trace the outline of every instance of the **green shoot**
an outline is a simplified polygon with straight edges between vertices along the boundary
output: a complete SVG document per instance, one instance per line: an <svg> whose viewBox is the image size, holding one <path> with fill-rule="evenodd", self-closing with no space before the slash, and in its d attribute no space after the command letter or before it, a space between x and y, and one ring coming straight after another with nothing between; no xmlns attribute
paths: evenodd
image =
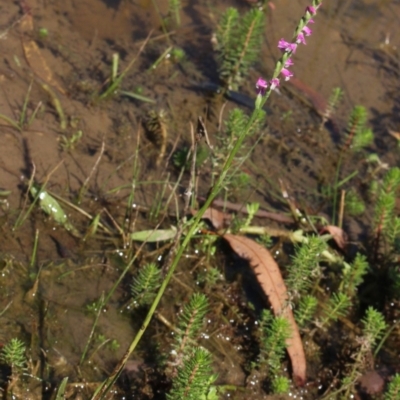
<svg viewBox="0 0 400 400"><path fill-rule="evenodd" d="M169 0L168 5L168 13L170 16L174 16L175 22L178 27L179 27L181 22L180 17L181 5L181 1L179 0Z"/></svg>
<svg viewBox="0 0 400 400"><path fill-rule="evenodd" d="M353 355L354 363L352 364L350 373L346 375L343 381L343 387L347 388L345 398L349 398L355 382L357 378L365 367L366 367L368 354L371 354L378 340L384 335L387 325L382 314L371 307L366 310L366 315L362 321L364 326L362 336L360 340L360 346L357 352Z"/></svg>
<svg viewBox="0 0 400 400"><path fill-rule="evenodd" d="M388 385L388 388L386 393L385 394L384 400L399 400L400 398L400 374L396 374Z"/></svg>
<svg viewBox="0 0 400 400"><path fill-rule="evenodd" d="M396 167L390 169L386 174L383 180L381 187L378 192L378 197L376 203L374 217L375 235L376 245L378 248L380 238L382 234L386 236L390 232L393 237L393 230L389 229L395 217L394 213L396 198L396 193L400 186L400 168ZM395 231L397 231L397 223L395 223L396 226Z"/></svg>
<svg viewBox="0 0 400 400"><path fill-rule="evenodd" d="M293 298L301 298L303 294L309 291L313 283L320 274L319 264L319 260L322 253L327 247L326 243L317 236L313 236L309 238L308 242L296 247L294 256L292 258L292 262L288 269L288 276L286 280L288 290L291 294Z"/></svg>
<svg viewBox="0 0 400 400"><path fill-rule="evenodd" d="M20 340L16 338L12 338L1 350L0 355L0 360L5 364L11 367L13 373L19 373L23 372L26 368L26 364L27 360L25 353L26 349L24 343Z"/></svg>
<svg viewBox="0 0 400 400"><path fill-rule="evenodd" d="M208 309L208 302L207 297L203 294L195 294L191 298L188 304L184 308L182 313L179 318L178 328L178 332L176 336L176 354L187 354L193 346L191 345L192 341L196 338L203 324L204 317Z"/></svg>
<svg viewBox="0 0 400 400"><path fill-rule="evenodd" d="M314 296L306 295L301 297L298 307L295 312L296 321L299 327L303 327L309 322L313 319L318 305L318 300Z"/></svg>
<svg viewBox="0 0 400 400"><path fill-rule="evenodd" d="M286 346L286 341L291 335L291 328L286 318L280 317L274 317L270 311L264 310L262 313L260 324L261 335L260 342L260 353L257 365L268 367L269 374L273 380L275 375L279 376L281 369L281 363L283 358L284 358Z"/></svg>
<svg viewBox="0 0 400 400"><path fill-rule="evenodd" d="M361 198L360 197L356 192L354 189L350 189L350 190L346 192L345 203L345 209L347 214L351 216L357 216L363 214L365 210L365 205Z"/></svg>
<svg viewBox="0 0 400 400"><path fill-rule="evenodd" d="M202 348L195 348L185 359L183 366L179 367L177 377L174 379L172 389L167 395L167 400L196 399L200 399L204 398L208 392L211 385L216 378L212 371L211 365L212 361L211 354L206 350ZM210 383L210 377L213 377L212 381Z"/></svg>
<svg viewBox="0 0 400 400"><path fill-rule="evenodd" d="M250 11L240 20L236 9L230 8L222 16L216 35L217 43L216 48L220 77L227 89L236 89L241 81L246 76L251 65L256 61L261 44L264 26L264 15L260 10L254 9Z"/></svg>
<svg viewBox="0 0 400 400"><path fill-rule="evenodd" d="M340 317L344 317L348 312L351 306L351 299L345 294L340 292L338 293L334 293L330 299L328 300L324 314L325 315L322 321L321 326L325 326L332 321L337 321Z"/></svg>
<svg viewBox="0 0 400 400"><path fill-rule="evenodd" d="M131 284L131 294L133 299L132 303L134 307L145 306L151 304L154 299L156 292L160 285L162 280L161 271L155 263L150 263L141 268Z"/></svg>
<svg viewBox="0 0 400 400"><path fill-rule="evenodd" d="M321 127L325 124L327 120L331 118L343 97L343 91L341 88L337 87L333 89L328 101L328 104L323 114L322 122L321 123Z"/></svg>
<svg viewBox="0 0 400 400"><path fill-rule="evenodd" d="M352 264L344 263L343 270L342 272L343 276L341 284L339 290L344 293L345 293L351 298L355 295L356 289L363 281L364 275L368 272L369 266L367 260L365 256L359 253L358 252Z"/></svg>

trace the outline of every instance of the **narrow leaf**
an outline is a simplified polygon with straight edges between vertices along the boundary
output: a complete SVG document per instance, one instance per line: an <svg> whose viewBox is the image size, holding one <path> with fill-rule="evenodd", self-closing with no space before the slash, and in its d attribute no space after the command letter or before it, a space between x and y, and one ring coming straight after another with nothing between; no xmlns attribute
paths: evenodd
<svg viewBox="0 0 400 400"><path fill-rule="evenodd" d="M258 281L268 298L272 308L274 315L286 318L291 326L292 334L291 338L286 339L287 351L291 360L294 380L297 386L301 386L305 384L306 380L306 361L303 347L300 335L291 309L288 303L288 296L286 287L279 269L278 265L268 250L254 241L246 237L237 235L227 234L222 236L230 245L233 250L241 257L248 260L251 267L255 273Z"/></svg>
<svg viewBox="0 0 400 400"><path fill-rule="evenodd" d="M65 398L65 392L68 380L68 377L65 377L60 384L57 391L55 400L64 400Z"/></svg>
<svg viewBox="0 0 400 400"><path fill-rule="evenodd" d="M69 220L66 214L56 199L43 189L39 194L39 190L34 184L29 191L34 199L38 196L40 206L43 211L54 219L57 223L61 225L66 229L71 232L71 234L77 237L80 237L80 233L76 229Z"/></svg>
<svg viewBox="0 0 400 400"><path fill-rule="evenodd" d="M131 234L131 239L135 241L137 241L144 242L142 241L151 242L156 242L170 240L174 238L176 234L176 229L175 227L171 227L171 229L161 230L147 230L135 232Z"/></svg>

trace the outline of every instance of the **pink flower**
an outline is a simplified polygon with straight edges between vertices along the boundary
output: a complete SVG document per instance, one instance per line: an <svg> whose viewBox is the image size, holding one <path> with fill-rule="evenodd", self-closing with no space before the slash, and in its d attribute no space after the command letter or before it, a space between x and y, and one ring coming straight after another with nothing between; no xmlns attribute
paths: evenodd
<svg viewBox="0 0 400 400"><path fill-rule="evenodd" d="M296 51L297 45L296 43L292 43L288 42L283 39L280 39L278 43L278 48L286 52L290 52L294 53Z"/></svg>
<svg viewBox="0 0 400 400"><path fill-rule="evenodd" d="M312 6L307 6L306 8L306 12L309 12L311 15L315 15L316 13L316 8Z"/></svg>
<svg viewBox="0 0 400 400"><path fill-rule="evenodd" d="M268 85L267 81L260 77L259 77L256 83L256 87L257 93L258 94L264 95L266 90L268 86Z"/></svg>
<svg viewBox="0 0 400 400"><path fill-rule="evenodd" d="M287 69L285 68L284 67L281 71L281 73L284 77L286 82L287 81L293 76L293 73Z"/></svg>
<svg viewBox="0 0 400 400"><path fill-rule="evenodd" d="M291 58L288 58L284 64L284 67L287 68L293 65L294 64Z"/></svg>
<svg viewBox="0 0 400 400"><path fill-rule="evenodd" d="M303 29L302 30L302 31L306 36L310 36L312 34L312 30L306 26L305 25Z"/></svg>
<svg viewBox="0 0 400 400"><path fill-rule="evenodd" d="M306 43L304 35L301 31L297 36L296 41L297 43L301 43L305 45Z"/></svg>
<svg viewBox="0 0 400 400"><path fill-rule="evenodd" d="M270 82L270 86L271 90L273 90L277 87L279 87L280 81L278 78L273 78Z"/></svg>

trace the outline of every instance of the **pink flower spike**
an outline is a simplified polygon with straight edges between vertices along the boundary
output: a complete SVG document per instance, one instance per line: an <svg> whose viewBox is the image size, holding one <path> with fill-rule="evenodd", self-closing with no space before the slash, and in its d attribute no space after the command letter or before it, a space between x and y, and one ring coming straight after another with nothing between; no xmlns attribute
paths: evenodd
<svg viewBox="0 0 400 400"><path fill-rule="evenodd" d="M264 95L266 90L268 86L268 85L267 81L260 77L259 77L256 83L256 87L257 93L258 94Z"/></svg>
<svg viewBox="0 0 400 400"><path fill-rule="evenodd" d="M283 39L280 39L278 43L278 48L282 50L286 51L291 44Z"/></svg>
<svg viewBox="0 0 400 400"><path fill-rule="evenodd" d="M306 26L305 25L303 29L302 30L302 31L306 36L310 36L312 34L312 30Z"/></svg>
<svg viewBox="0 0 400 400"><path fill-rule="evenodd" d="M305 45L306 43L304 35L301 31L297 36L296 41L297 43L301 43Z"/></svg>
<svg viewBox="0 0 400 400"><path fill-rule="evenodd" d="M309 23L313 23L316 22L312 19L309 19L308 22Z"/></svg>
<svg viewBox="0 0 400 400"><path fill-rule="evenodd" d="M278 78L273 78L270 82L270 86L272 91L273 90L278 87L279 87L280 81Z"/></svg>
<svg viewBox="0 0 400 400"><path fill-rule="evenodd" d="M284 67L287 68L293 65L294 64L291 58L289 58L289 60L288 58L284 64Z"/></svg>
<svg viewBox="0 0 400 400"><path fill-rule="evenodd" d="M293 75L288 69L284 68L281 71L281 72L285 79L285 81L288 81Z"/></svg>
<svg viewBox="0 0 400 400"><path fill-rule="evenodd" d="M295 52L297 47L297 44L288 42L283 39L280 39L278 43L278 48L284 51L285 52Z"/></svg>
<svg viewBox="0 0 400 400"><path fill-rule="evenodd" d="M295 54L297 48L297 44L295 43L291 43L290 45L290 49L294 55L294 52Z"/></svg>
<svg viewBox="0 0 400 400"><path fill-rule="evenodd" d="M306 12L309 12L311 15L315 15L316 13L316 8L312 6L307 6L306 8Z"/></svg>

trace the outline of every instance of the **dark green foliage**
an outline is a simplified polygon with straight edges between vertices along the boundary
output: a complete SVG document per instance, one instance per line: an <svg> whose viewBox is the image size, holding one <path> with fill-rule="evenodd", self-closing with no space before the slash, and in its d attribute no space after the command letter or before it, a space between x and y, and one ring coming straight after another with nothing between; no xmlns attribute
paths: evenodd
<svg viewBox="0 0 400 400"><path fill-rule="evenodd" d="M175 363L179 365L177 368L177 375L174 379L172 388L170 392L167 396L167 400L190 399L197 400L205 397L209 390L210 386L216 378L211 368L212 359L211 355L207 350L195 346L195 340L203 324L204 317L208 309L208 301L205 295L194 293L188 304L185 305L182 313L179 317L177 333L175 337L174 353L176 358Z"/></svg>
<svg viewBox="0 0 400 400"><path fill-rule="evenodd" d="M357 133L353 138L352 149L354 152L358 152L364 148L368 146L373 142L374 136L373 131L369 128L365 128Z"/></svg>
<svg viewBox="0 0 400 400"><path fill-rule="evenodd" d="M250 67L257 59L260 52L264 27L264 15L260 10L254 9L248 12L240 20L238 11L233 8L229 8L222 16L217 31L216 36L217 42L216 47L220 78L228 89L236 89L238 85L247 74Z"/></svg>
<svg viewBox="0 0 400 400"><path fill-rule="evenodd" d="M141 269L139 271L137 275L133 280L131 287L131 294L133 299L133 303L136 307L141 306L150 305L155 297L162 280L161 271L154 262L146 265Z"/></svg>
<svg viewBox="0 0 400 400"><path fill-rule="evenodd" d="M191 342L196 338L203 324L204 317L208 310L208 302L207 297L203 294L195 294L191 298L189 303L184 308L182 313L179 318L178 328L178 332L176 336L176 351L178 354L187 354L193 346Z"/></svg>
<svg viewBox="0 0 400 400"><path fill-rule="evenodd" d="M180 169L184 168L189 171L191 167L192 157L190 153L190 149L187 147L177 150L174 154L172 159L175 166ZM209 155L208 149L203 146L197 146L196 157L196 168L200 167L207 159Z"/></svg>
<svg viewBox="0 0 400 400"><path fill-rule="evenodd" d="M367 119L367 110L362 106L355 106L352 111L351 116L350 114L347 130L347 136L345 145L344 150L351 148L353 152L357 152L361 150L365 147L371 144L373 140L373 132L366 127Z"/></svg>
<svg viewBox="0 0 400 400"><path fill-rule="evenodd" d="M318 300L313 296L309 295L305 295L301 297L298 307L295 311L295 315L296 321L299 327L303 327L313 318L318 305Z"/></svg>
<svg viewBox="0 0 400 400"><path fill-rule="evenodd" d="M326 309L324 311L324 317L322 321L322 325L326 325L332 321L336 321L340 317L345 316L348 312L351 306L351 300L348 295L340 292L338 293L334 293L328 301L326 305Z"/></svg>
<svg viewBox="0 0 400 400"><path fill-rule="evenodd" d="M212 359L210 353L206 350L202 348L194 348L191 352L185 359L184 365L180 368L179 367L177 376L174 380L170 393L166 395L168 400L183 400L187 399L198 400L205 397L208 392L210 385L215 378L211 367Z"/></svg>
<svg viewBox="0 0 400 400"><path fill-rule="evenodd" d="M261 317L260 326L261 333L260 344L260 353L258 365L268 367L268 371L271 379L281 371L281 362L285 355L286 341L291 335L291 328L288 320L282 317L274 317L270 311L264 310Z"/></svg>
<svg viewBox="0 0 400 400"><path fill-rule="evenodd" d="M23 371L26 367L26 360L25 351L26 349L24 343L20 340L16 338L12 338L1 350L0 355L0 359L2 363L6 364L11 367L13 372L19 372Z"/></svg>
<svg viewBox="0 0 400 400"><path fill-rule="evenodd" d="M231 138L236 139L245 128L246 125L248 121L248 116L241 109L235 108L229 113L228 118L226 125L226 132L227 136Z"/></svg>
<svg viewBox="0 0 400 400"><path fill-rule="evenodd" d="M356 192L352 189L351 189L346 193L345 202L345 206L346 214L353 216L357 216L362 214L365 210L365 206L362 200Z"/></svg>
<svg viewBox="0 0 400 400"><path fill-rule="evenodd" d="M292 258L292 262L288 269L288 276L286 280L288 290L293 298L297 298L309 290L314 280L320 275L319 263L320 255L326 248L326 243L317 236L313 236L308 239L308 242L296 247L295 254Z"/></svg>
<svg viewBox="0 0 400 400"><path fill-rule="evenodd" d="M388 386L387 392L385 394L384 400L400 400L400 374L395 374Z"/></svg>
<svg viewBox="0 0 400 400"><path fill-rule="evenodd" d="M376 236L382 234L380 233L386 234L391 231L389 229L394 219L394 212L396 197L396 193L400 185L400 169L397 167L391 169L386 173L381 186L378 190L378 195L375 208L374 219Z"/></svg>
<svg viewBox="0 0 400 400"><path fill-rule="evenodd" d="M272 388L272 392L276 394L283 394L288 393L291 385L291 383L289 379L283 376L277 376L272 380L271 384Z"/></svg>
<svg viewBox="0 0 400 400"><path fill-rule="evenodd" d="M369 345L369 349L373 349L378 340L382 337L384 333L387 328L387 325L382 314L378 311L371 307L369 307L366 312L366 314L362 321L364 325L363 331L363 335Z"/></svg>
<svg viewBox="0 0 400 400"><path fill-rule="evenodd" d="M179 26L180 24L180 19L181 1L179 0L169 0L168 5L168 13L170 17L174 17L176 25Z"/></svg>
<svg viewBox="0 0 400 400"><path fill-rule="evenodd" d="M363 325L362 336L358 341L360 345L356 352L352 355L353 361L348 372L345 375L342 381L342 386L347 389L344 398L350 398L350 394L358 377L366 367L368 363L367 359L373 350L377 342L383 335L387 327L382 314L371 307L369 307L366 312L364 319L362 319Z"/></svg>
<svg viewBox="0 0 400 400"><path fill-rule="evenodd" d="M343 276L342 281L340 287L340 291L345 293L351 297L355 296L356 289L363 281L363 277L368 271L369 267L366 256L359 253L358 252L352 264L344 263L342 274Z"/></svg>

